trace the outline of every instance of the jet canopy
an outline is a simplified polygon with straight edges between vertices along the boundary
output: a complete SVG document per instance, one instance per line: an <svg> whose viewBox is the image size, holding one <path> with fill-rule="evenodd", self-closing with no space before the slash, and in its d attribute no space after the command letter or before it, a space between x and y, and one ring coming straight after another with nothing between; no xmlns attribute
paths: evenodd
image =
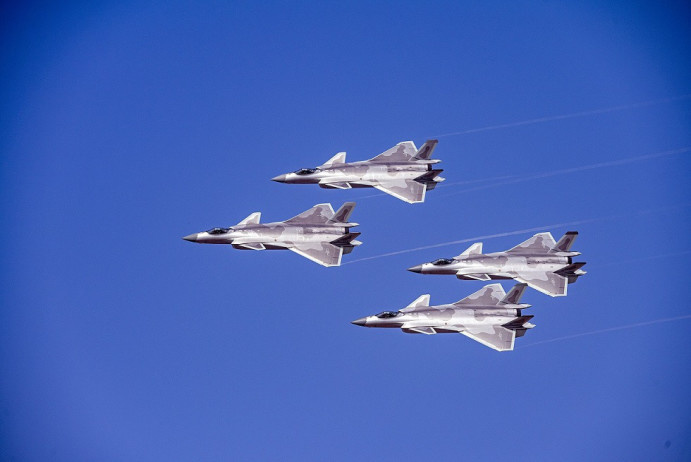
<svg viewBox="0 0 691 462"><path fill-rule="evenodd" d="M225 234L229 232L229 228L223 228L215 227L215 228L208 230L207 233L212 235Z"/></svg>
<svg viewBox="0 0 691 462"><path fill-rule="evenodd" d="M294 172L295 174L300 175L306 175L315 173L318 169L316 168L302 168Z"/></svg>
<svg viewBox="0 0 691 462"><path fill-rule="evenodd" d="M441 266L450 264L454 262L454 260L453 259L441 258L442 259L438 259L432 262L433 265L437 266Z"/></svg>
<svg viewBox="0 0 691 462"><path fill-rule="evenodd" d="M395 317L401 315L400 311L385 311L376 315L379 318L383 319Z"/></svg>

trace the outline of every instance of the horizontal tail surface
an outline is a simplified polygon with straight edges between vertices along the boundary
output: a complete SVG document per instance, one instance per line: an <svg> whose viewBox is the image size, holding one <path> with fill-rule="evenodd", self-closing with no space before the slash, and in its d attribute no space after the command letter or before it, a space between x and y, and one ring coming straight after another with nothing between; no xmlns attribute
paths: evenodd
<svg viewBox="0 0 691 462"><path fill-rule="evenodd" d="M354 239L358 237L361 233L357 232L353 233L348 233L331 242L331 244L342 247L345 246L353 245L354 243L353 244Z"/></svg>
<svg viewBox="0 0 691 462"><path fill-rule="evenodd" d="M524 325L534 317L533 315L526 315L524 316L520 316L515 318L511 321L503 325L505 328L514 330L524 328Z"/></svg>
<svg viewBox="0 0 691 462"><path fill-rule="evenodd" d="M434 183L445 179L437 177L444 169L434 169L436 170L431 170L425 173L419 177L415 178L415 181L422 183Z"/></svg>
<svg viewBox="0 0 691 462"><path fill-rule="evenodd" d="M587 262L576 262L565 267L555 272L561 276L581 275L586 273L581 269Z"/></svg>

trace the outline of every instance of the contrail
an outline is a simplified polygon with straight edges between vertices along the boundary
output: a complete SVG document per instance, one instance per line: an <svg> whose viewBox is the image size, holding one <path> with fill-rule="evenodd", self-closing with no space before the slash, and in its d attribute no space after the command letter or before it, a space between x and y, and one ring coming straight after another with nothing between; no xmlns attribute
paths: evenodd
<svg viewBox="0 0 691 462"><path fill-rule="evenodd" d="M642 102L626 105L617 106L554 116L550 116L509 123L495 125L466 130L457 132L448 133L436 136L436 138L461 135L480 132L528 125L566 119L582 117L643 107L683 100L691 98L691 93L686 95Z"/></svg>
<svg viewBox="0 0 691 462"><path fill-rule="evenodd" d="M642 215L691 206L691 203L685 203L666 207L662 207L655 209L647 209L625 214L618 214L602 217L585 219L576 221L567 222L552 224L500 233L479 236L429 245L397 251L377 255L348 261L341 264L344 265L408 253L423 250L470 242L522 234L553 228L557 228L611 220L633 216Z"/></svg>
<svg viewBox="0 0 691 462"><path fill-rule="evenodd" d="M482 185L471 188L453 192L445 195L441 195L438 197L447 197L453 195L480 190L492 188L500 186L539 179L554 176L567 174L596 169L621 165L662 157L675 155L691 151L691 146L677 149L664 151L616 160L603 162L547 172L515 178L487 185Z"/></svg>
<svg viewBox="0 0 691 462"><path fill-rule="evenodd" d="M687 319L691 318L691 314L676 317L666 318L625 325L586 332L567 336L560 337L523 345L515 348L517 349L521 349L538 345L572 339L586 336L593 335L615 331L641 327L655 324L681 320Z"/></svg>
<svg viewBox="0 0 691 462"><path fill-rule="evenodd" d="M348 261L349 262L342 262L341 265L350 264L358 262L392 256L407 253L434 248L463 243L494 238L523 234L531 232L543 230L547 228L553 228L577 225L602 220L600 219L590 219L549 225L545 226L530 228L507 232L479 236L436 244L435 244L382 254Z"/></svg>
<svg viewBox="0 0 691 462"><path fill-rule="evenodd" d="M635 259L624 260L618 261L612 261L608 263L602 264L597 264L598 269L599 268L617 265L624 264L629 264L643 262L656 259L672 257L689 254L691 253L691 250L685 250L687 251L682 251L670 253L654 255Z"/></svg>
<svg viewBox="0 0 691 462"><path fill-rule="evenodd" d="M476 180L472 180L452 182L444 182L436 186L437 190L439 188L463 184L469 184L480 183L489 181L504 180L508 179L515 178L515 175L502 175L504 176L499 176L481 179Z"/></svg>

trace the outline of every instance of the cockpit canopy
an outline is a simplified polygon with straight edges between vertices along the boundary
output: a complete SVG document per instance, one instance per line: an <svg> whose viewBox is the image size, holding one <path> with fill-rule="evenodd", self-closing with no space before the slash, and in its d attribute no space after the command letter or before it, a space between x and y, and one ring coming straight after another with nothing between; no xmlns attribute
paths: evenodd
<svg viewBox="0 0 691 462"><path fill-rule="evenodd" d="M225 234L229 232L229 228L221 228L217 227L207 231L207 233L212 235Z"/></svg>
<svg viewBox="0 0 691 462"><path fill-rule="evenodd" d="M376 316L383 319L395 317L400 315L401 314L400 311L385 311L383 312L376 315Z"/></svg>
<svg viewBox="0 0 691 462"><path fill-rule="evenodd" d="M318 169L316 168L303 168L294 172L295 174L300 175L306 175L315 173Z"/></svg>
<svg viewBox="0 0 691 462"><path fill-rule="evenodd" d="M438 259L432 262L433 265L438 266L447 265L453 263L454 261L453 259L441 258L442 259Z"/></svg>

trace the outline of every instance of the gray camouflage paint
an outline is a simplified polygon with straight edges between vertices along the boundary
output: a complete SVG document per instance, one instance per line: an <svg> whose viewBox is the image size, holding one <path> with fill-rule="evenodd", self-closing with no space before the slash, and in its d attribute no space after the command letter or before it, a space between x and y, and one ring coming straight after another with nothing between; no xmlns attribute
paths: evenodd
<svg viewBox="0 0 691 462"><path fill-rule="evenodd" d="M335 214L330 204L318 204L306 211L286 221L261 224L259 223L260 213L255 212L237 225L227 228L218 228L182 237L187 241L212 244L229 244L238 249L249 250L281 250L288 249L324 266L339 266L343 255L362 243L354 239L361 233L351 233L349 229L359 225L347 221L355 206L355 202L347 202Z"/></svg>
<svg viewBox="0 0 691 462"><path fill-rule="evenodd" d="M429 159L437 143L437 140L429 140L418 150L412 140L400 143L370 160L349 163L345 163L345 152L339 153L324 164L313 169L303 169L274 177L273 181L291 184L318 184L321 188L338 189L345 189L373 187L409 203L417 203L424 202L426 192L445 179L438 176L442 169L433 169L432 165L441 161Z"/></svg>
<svg viewBox="0 0 691 462"><path fill-rule="evenodd" d="M579 255L579 252L571 252L570 248L577 236L578 232L569 232L557 243L549 232L537 234L508 251L482 254L482 243L475 243L460 255L451 259L441 259L415 266L407 270L424 274L454 274L460 279L476 280L514 279L550 296L567 296L567 285L574 282L587 272L580 269L585 262L572 263L572 258Z"/></svg>
<svg viewBox="0 0 691 462"><path fill-rule="evenodd" d="M366 327L399 328L406 333L434 334L439 333L460 333L498 351L513 350L515 338L521 336L534 325L528 322L534 316L523 316L521 311L531 306L518 303L527 284L516 284L507 296L500 284L490 284L456 303L433 306L429 306L429 295L421 296L407 307L398 311L388 311L354 320L353 324Z"/></svg>

